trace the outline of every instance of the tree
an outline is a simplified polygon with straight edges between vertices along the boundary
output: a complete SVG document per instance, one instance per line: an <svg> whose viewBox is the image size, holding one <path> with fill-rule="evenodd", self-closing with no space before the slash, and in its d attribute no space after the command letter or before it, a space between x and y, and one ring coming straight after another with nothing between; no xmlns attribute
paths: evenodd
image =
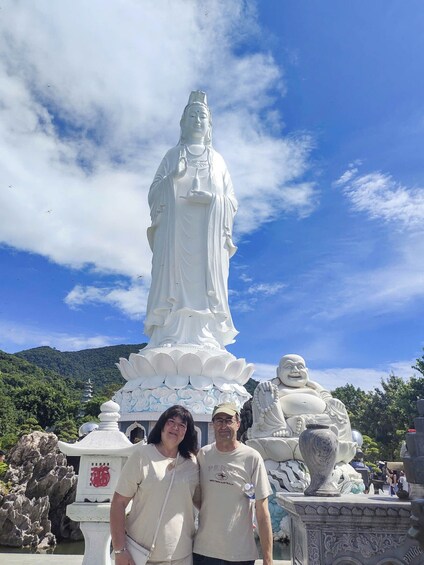
<svg viewBox="0 0 424 565"><path fill-rule="evenodd" d="M344 403L350 419L352 429L356 429L362 433L364 430L364 414L370 404L373 394L365 392L359 388L355 387L351 384L347 384L342 387L337 387L332 393L332 395L340 400Z"/></svg>
<svg viewBox="0 0 424 565"><path fill-rule="evenodd" d="M381 388L375 388L370 402L363 415L363 432L377 441L382 447L382 459L391 461L399 459L399 454L401 442L407 430L411 425L416 412L415 402L424 384L421 379L412 378L406 382L401 378L391 374L387 380L382 379Z"/></svg>
<svg viewBox="0 0 424 565"><path fill-rule="evenodd" d="M364 454L364 458L365 464L369 466L374 470L378 469L377 465L379 460L381 459L381 454L382 450L381 446L370 437L366 435L363 435L362 451Z"/></svg>
<svg viewBox="0 0 424 565"><path fill-rule="evenodd" d="M18 433L20 437L31 433L34 431L44 431L42 427L39 424L36 418L32 417L29 417L20 427L18 430Z"/></svg>
<svg viewBox="0 0 424 565"><path fill-rule="evenodd" d="M53 429L59 440L70 443L75 442L78 438L78 429L75 420L70 419L66 419L60 421L56 423Z"/></svg>
<svg viewBox="0 0 424 565"><path fill-rule="evenodd" d="M92 418L97 418L101 412L100 407L103 403L109 401L111 398L104 395L96 395L82 406L83 411L85 416L90 416L92 421Z"/></svg>
<svg viewBox="0 0 424 565"><path fill-rule="evenodd" d="M259 383L259 382L252 378L251 377L245 385L247 392L253 396L253 394L255 390Z"/></svg>
<svg viewBox="0 0 424 565"><path fill-rule="evenodd" d="M418 370L424 377L424 354L421 358L416 360L417 362L418 363L411 368Z"/></svg>
<svg viewBox="0 0 424 565"><path fill-rule="evenodd" d="M34 382L21 387L17 391L15 406L20 410L36 418L41 427L45 429L51 427L58 421L71 417L77 418L79 401L71 399L68 391L61 389L47 382Z"/></svg>
<svg viewBox="0 0 424 565"><path fill-rule="evenodd" d="M6 435L14 432L20 417L23 415L17 410L15 405L9 396L7 395L4 387L0 386L1 407L0 414L0 425L1 435Z"/></svg>

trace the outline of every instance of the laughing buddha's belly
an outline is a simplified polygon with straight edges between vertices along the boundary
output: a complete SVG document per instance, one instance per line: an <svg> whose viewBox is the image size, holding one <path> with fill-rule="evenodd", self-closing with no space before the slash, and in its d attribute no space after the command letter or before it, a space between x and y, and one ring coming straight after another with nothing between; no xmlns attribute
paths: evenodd
<svg viewBox="0 0 424 565"><path fill-rule="evenodd" d="M305 414L321 414L325 411L326 403L319 397L313 394L303 393L298 392L284 395L285 396L280 397L280 404L284 414L286 417Z"/></svg>

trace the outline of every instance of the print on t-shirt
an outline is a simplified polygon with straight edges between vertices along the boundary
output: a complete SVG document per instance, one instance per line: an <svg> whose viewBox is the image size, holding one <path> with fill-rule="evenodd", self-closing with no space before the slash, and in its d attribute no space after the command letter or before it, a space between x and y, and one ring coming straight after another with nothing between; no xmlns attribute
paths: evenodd
<svg viewBox="0 0 424 565"><path fill-rule="evenodd" d="M210 482L215 482L223 484L234 485L234 482L231 481L231 476L234 472L226 465L208 465L209 479Z"/></svg>

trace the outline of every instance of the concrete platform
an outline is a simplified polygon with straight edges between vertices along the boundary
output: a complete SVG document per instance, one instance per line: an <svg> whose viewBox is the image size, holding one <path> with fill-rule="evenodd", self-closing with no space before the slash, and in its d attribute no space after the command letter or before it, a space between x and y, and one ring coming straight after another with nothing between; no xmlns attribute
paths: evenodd
<svg viewBox="0 0 424 565"><path fill-rule="evenodd" d="M83 555L56 555L36 554L0 553L0 565L60 565L58 564L67 565L81 565L83 560Z"/></svg>
<svg viewBox="0 0 424 565"><path fill-rule="evenodd" d="M34 555L11 553L10 554L2 553L0 555L0 565L78 565L82 565L83 555L50 555L40 554ZM281 560L274 560L274 565L291 565L291 561ZM257 565L262 565L262 560L258 560L254 563Z"/></svg>

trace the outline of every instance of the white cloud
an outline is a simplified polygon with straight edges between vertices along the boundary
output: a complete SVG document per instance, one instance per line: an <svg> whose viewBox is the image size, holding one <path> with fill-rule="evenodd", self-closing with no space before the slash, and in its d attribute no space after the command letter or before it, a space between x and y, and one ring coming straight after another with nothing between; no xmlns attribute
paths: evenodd
<svg viewBox="0 0 424 565"><path fill-rule="evenodd" d="M421 375L410 367L416 362L414 361L407 361L393 362L382 368L336 368L317 370L319 369L310 369L309 374L310 379L317 382L329 390L333 390L337 387L341 387L347 384L351 384L365 391L370 391L376 388L381 388L381 379L387 380L391 374L393 374L406 380L413 376Z"/></svg>
<svg viewBox="0 0 424 565"><path fill-rule="evenodd" d="M387 246L390 250L390 255L382 261L382 265L376 266L372 264L362 265L359 270L356 265L352 266L346 265L332 286L326 289L326 296L324 300L317 295L317 307L320 302L318 315L330 319L338 318L349 315L362 313L385 314L402 310L406 313L408 308L413 308L424 296L424 239L420 233L407 233L400 237L389 237Z"/></svg>
<svg viewBox="0 0 424 565"><path fill-rule="evenodd" d="M276 365L261 363L254 363L255 367L255 370L252 376L252 378L258 381L262 381L271 380L276 377Z"/></svg>
<svg viewBox="0 0 424 565"><path fill-rule="evenodd" d="M276 282L274 283L257 283L251 284L244 290L237 290L230 289L229 293L231 300L231 306L232 310L240 312L248 312L254 310L255 306L259 301L264 300L279 293L279 291L286 287L287 285L283 283ZM239 278L244 282L249 283L253 282L252 278L242 273Z"/></svg>
<svg viewBox="0 0 424 565"><path fill-rule="evenodd" d="M346 184L352 179L353 179L357 172L358 172L358 168L354 167L350 167L350 168L346 170L338 180L334 182L334 186L338 186L338 187L342 186Z"/></svg>
<svg viewBox="0 0 424 565"><path fill-rule="evenodd" d="M405 226L415 228L422 228L422 223L424 219L424 190L420 188L408 188L395 181L391 175L378 172L373 172L363 175L357 176L358 169L352 166L336 181L335 186L343 186L344 193L350 200L356 211L367 213L371 218L380 219L389 222L399 222Z"/></svg>
<svg viewBox="0 0 424 565"><path fill-rule="evenodd" d="M280 137L280 118L272 109L272 94L285 92L282 73L269 53L260 52L235 55L234 47L243 35L256 33L253 6L239 0L198 2L149 0L138 3L68 0L57 3L44 0L4 1L0 23L0 150L0 241L13 247L41 254L59 264L79 268L87 265L96 270L130 276L149 275L151 257L146 238L149 215L146 192L164 151L178 141L180 116L191 88L206 88L214 117L216 146L228 162L241 208L237 223L238 234L246 234L282 212L304 216L310 214L316 204L315 186L302 180L312 143L308 137Z"/></svg>
<svg viewBox="0 0 424 565"><path fill-rule="evenodd" d="M276 294L282 289L288 286L282 283L259 283L250 286L247 290L247 293L253 295L260 295L271 296Z"/></svg>
<svg viewBox="0 0 424 565"><path fill-rule="evenodd" d="M83 305L90 304L108 304L119 309L130 318L135 319L140 319L146 308L148 291L144 286L134 283L127 288L122 287L108 288L101 288L93 286L86 286L76 285L68 294L65 298L65 303L72 308L76 308Z"/></svg>
<svg viewBox="0 0 424 565"><path fill-rule="evenodd" d="M46 330L41 330L37 327L11 322L2 321L0 324L0 339L3 351L15 352L21 348L27 348L43 346L47 346L54 347L62 351L70 351L102 347L122 343L124 339L124 337L99 335L90 336L86 335L73 335L62 332L49 332Z"/></svg>
<svg viewBox="0 0 424 565"><path fill-rule="evenodd" d="M309 298L295 315L309 315L311 320L334 320L356 315L385 315L401 311L405 314L417 307L424 296L424 240L423 236L424 200L424 191L404 188L389 175L375 172L363 175L358 174L359 162L354 162L334 184L343 190L354 210L366 213L372 221L362 222L360 230L351 230L350 237L337 240L338 254L333 253L331 260L312 267L305 277L296 296L300 305L304 296Z"/></svg>

